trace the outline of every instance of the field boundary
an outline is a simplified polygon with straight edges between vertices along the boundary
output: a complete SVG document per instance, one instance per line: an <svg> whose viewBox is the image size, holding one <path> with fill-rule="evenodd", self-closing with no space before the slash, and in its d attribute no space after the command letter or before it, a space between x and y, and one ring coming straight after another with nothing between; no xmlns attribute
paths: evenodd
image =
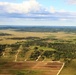
<svg viewBox="0 0 76 75"><path fill-rule="evenodd" d="M58 72L57 75L59 75L62 70L64 67L65 63L64 62L61 68Z"/></svg>

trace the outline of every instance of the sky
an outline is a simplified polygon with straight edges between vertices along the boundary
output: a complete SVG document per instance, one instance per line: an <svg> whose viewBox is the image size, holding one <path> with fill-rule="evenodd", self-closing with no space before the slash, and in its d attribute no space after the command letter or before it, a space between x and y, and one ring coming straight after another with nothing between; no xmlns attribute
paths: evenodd
<svg viewBox="0 0 76 75"><path fill-rule="evenodd" d="M18 25L33 26L76 26L76 0L0 0L0 25Z"/></svg>

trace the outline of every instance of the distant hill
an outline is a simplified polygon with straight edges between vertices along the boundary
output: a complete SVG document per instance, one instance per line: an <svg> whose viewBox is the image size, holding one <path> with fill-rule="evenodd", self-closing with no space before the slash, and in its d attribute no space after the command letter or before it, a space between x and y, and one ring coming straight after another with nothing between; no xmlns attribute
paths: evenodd
<svg viewBox="0 0 76 75"><path fill-rule="evenodd" d="M3 27L1 24L0 29L14 29L16 31L29 32L63 32L61 31L68 32L74 32L75 34L76 30L76 26L12 26L6 25L8 26L3 25Z"/></svg>

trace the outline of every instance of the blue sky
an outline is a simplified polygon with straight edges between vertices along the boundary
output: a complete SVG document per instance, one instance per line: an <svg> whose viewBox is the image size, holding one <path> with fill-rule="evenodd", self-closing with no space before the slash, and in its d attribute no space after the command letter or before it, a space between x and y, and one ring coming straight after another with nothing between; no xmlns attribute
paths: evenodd
<svg viewBox="0 0 76 75"><path fill-rule="evenodd" d="M53 26L55 25L58 26L56 25L61 26L76 26L76 0L0 0L0 25L29 25L42 26L40 25L45 26Z"/></svg>

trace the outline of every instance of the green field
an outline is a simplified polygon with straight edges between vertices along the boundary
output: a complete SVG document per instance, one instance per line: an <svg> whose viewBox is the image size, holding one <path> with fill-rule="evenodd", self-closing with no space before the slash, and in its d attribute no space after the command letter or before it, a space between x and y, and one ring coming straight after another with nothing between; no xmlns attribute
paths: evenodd
<svg viewBox="0 0 76 75"><path fill-rule="evenodd" d="M65 67L63 69L59 75L76 75L76 59L74 60Z"/></svg>
<svg viewBox="0 0 76 75"><path fill-rule="evenodd" d="M8 29L2 30L1 28L0 33L0 74L17 75L50 75L50 72L52 73L51 75L56 75L59 70L61 67L57 66L60 65L58 63L59 62L63 63L64 61L65 65L65 66L61 72L60 75L76 75L76 71L75 73L76 67L76 37L75 33L76 34L75 30L72 30L64 28L63 30L56 29L52 30L48 29L47 31L47 29L41 32L40 28L37 32L37 30L33 28L35 30L30 30L32 31L25 29L27 30L21 30L23 31L16 29ZM49 61L54 62L58 62L56 63L53 63L53 65L46 65L46 61L48 63ZM29 65L32 64L33 64L33 65L26 69L26 64ZM52 70L57 71L53 74ZM59 67L58 71L55 70ZM34 70L33 67L34 66L36 66ZM42 66L41 64L43 64L45 65ZM39 64L38 62L42 63L40 64ZM21 64L22 66L18 65ZM31 62L29 63L28 63L26 62ZM40 62L44 62L45 63L43 63ZM47 70L46 71L46 72L43 71ZM32 67L32 69L30 68L31 67ZM55 64L57 64L59 65L57 65ZM49 70L50 68L51 70ZM71 32L68 32L69 31ZM15 69L16 68L18 69Z"/></svg>

